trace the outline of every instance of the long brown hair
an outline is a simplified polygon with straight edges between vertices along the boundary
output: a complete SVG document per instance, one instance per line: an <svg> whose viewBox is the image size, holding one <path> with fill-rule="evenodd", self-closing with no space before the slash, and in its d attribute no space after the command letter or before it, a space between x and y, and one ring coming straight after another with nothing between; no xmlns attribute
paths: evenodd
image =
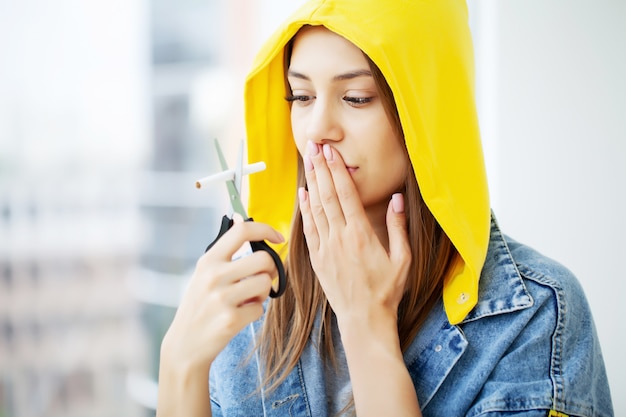
<svg viewBox="0 0 626 417"><path fill-rule="evenodd" d="M296 365L313 333L316 316L321 314L321 325L315 337L319 342L318 350L324 359L335 365L335 359L331 328L332 324L332 310L312 268L308 250L302 228L301 213L296 199L286 262L288 285L283 296L273 300L269 303L258 344L259 351L265 367L264 384L269 391L276 388ZM444 279L457 252L449 239L423 201L411 163L409 167L404 184L405 208L412 259L404 295L398 307L398 329L402 352L408 347L428 314L442 293ZM380 70L366 55L386 112L398 134L402 138L402 128L392 92ZM301 157L299 157L297 187L304 187L306 183ZM289 64L293 40L285 48L285 69Z"/></svg>

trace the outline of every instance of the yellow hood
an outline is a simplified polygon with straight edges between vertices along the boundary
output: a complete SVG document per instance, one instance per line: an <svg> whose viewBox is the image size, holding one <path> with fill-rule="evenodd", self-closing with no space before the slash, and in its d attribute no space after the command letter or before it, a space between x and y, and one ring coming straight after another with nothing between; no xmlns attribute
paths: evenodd
<svg viewBox="0 0 626 417"><path fill-rule="evenodd" d="M266 161L267 171L250 176L249 212L256 220L269 223L288 236L296 196L297 151L293 140L283 72L283 48L303 24L322 25L349 40L365 52L381 70L394 94L409 154L424 200L461 255L461 259L444 284L444 304L450 323L461 322L477 302L478 282L488 246L490 218L488 191L475 106L473 51L466 4L460 0L314 0L306 3L283 24L266 43L257 56L245 85L245 115L249 161Z"/></svg>

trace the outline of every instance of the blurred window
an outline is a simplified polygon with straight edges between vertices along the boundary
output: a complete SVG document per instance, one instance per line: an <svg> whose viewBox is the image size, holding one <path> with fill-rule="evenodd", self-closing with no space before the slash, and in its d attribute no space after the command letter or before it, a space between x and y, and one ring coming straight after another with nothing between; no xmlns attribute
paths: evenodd
<svg viewBox="0 0 626 417"><path fill-rule="evenodd" d="M15 333L15 329L13 324L7 317L2 321L1 328L2 339L7 347L12 347L14 341Z"/></svg>
<svg viewBox="0 0 626 417"><path fill-rule="evenodd" d="M0 214L5 222L8 223L11 219L11 208L9 204L8 203L4 203L1 208L0 210Z"/></svg>
<svg viewBox="0 0 626 417"><path fill-rule="evenodd" d="M2 279L6 288L11 290L13 283L13 268L11 264L7 263L5 263L2 267Z"/></svg>

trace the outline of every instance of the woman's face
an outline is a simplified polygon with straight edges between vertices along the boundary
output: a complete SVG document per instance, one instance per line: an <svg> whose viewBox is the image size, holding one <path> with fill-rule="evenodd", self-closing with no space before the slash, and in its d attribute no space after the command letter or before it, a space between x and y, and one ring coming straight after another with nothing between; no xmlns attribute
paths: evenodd
<svg viewBox="0 0 626 417"><path fill-rule="evenodd" d="M408 163L402 138L398 137L385 110L382 97L377 88L367 60L361 50L344 38L318 25L301 30L295 39L287 76L292 95L291 122L296 145L301 155L305 155L308 141L319 144L328 143L340 153L355 184L364 207L368 209L383 205L386 209L391 194L401 189L407 170Z"/></svg>

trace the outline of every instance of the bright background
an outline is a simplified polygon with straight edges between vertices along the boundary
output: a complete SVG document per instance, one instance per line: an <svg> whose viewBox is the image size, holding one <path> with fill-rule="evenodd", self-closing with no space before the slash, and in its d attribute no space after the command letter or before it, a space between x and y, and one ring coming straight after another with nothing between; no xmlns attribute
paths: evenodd
<svg viewBox="0 0 626 417"><path fill-rule="evenodd" d="M224 208L224 187L194 190L194 180L218 170L211 148L212 138L219 138L231 161L243 136L241 106L243 79L254 53L267 36L303 0L96 0L20 1L0 0L0 417L49 417L152 416L159 345L177 304L181 289L196 259L213 236ZM624 344L625 282L619 271L626 252L626 85L626 3L618 0L581 1L563 0L470 0L470 18L476 49L477 93L493 207L504 232L564 263L579 277L592 307L607 366L617 416L626 413L626 361L620 349Z"/></svg>

